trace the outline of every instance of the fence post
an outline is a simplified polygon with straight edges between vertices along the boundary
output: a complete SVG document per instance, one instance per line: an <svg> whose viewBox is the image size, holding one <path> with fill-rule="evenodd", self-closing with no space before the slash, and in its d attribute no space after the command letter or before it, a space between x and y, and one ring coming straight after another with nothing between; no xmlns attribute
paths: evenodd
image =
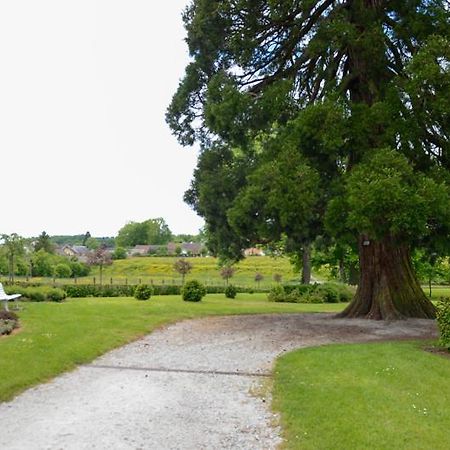
<svg viewBox="0 0 450 450"><path fill-rule="evenodd" d="M93 277L93 284L95 287L96 283L96 277Z"/></svg>
<svg viewBox="0 0 450 450"><path fill-rule="evenodd" d="M125 278L125 284L127 287L128 283L128 278Z"/></svg>
<svg viewBox="0 0 450 450"><path fill-rule="evenodd" d="M141 282L141 278L138 279L138 283L140 286Z"/></svg>
<svg viewBox="0 0 450 450"><path fill-rule="evenodd" d="M113 279L111 276L110 281L110 285L113 285Z"/></svg>

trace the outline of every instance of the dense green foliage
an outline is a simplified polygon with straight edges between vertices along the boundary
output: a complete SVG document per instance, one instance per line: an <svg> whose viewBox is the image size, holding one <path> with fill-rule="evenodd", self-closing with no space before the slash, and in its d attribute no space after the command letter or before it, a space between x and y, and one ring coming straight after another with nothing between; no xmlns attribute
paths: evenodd
<svg viewBox="0 0 450 450"><path fill-rule="evenodd" d="M385 292L389 292L385 315L408 314L408 307L398 299L410 298L409 302L421 305L421 314L432 317L432 307L423 296L413 274L402 288L390 280L410 272L409 252L411 247L420 247L444 254L449 251L450 207L450 55L449 8L444 0L381 1L367 0L331 1L225 1L194 0L185 11L184 20L192 59L167 111L167 121L182 144L201 143L202 149L192 185L184 198L206 221L206 233L211 251L227 258L240 259L243 249L257 243L276 244L285 241L285 250L295 255L307 254L311 242L322 236L342 249L346 247L357 249L358 240L372 242L387 252L392 276L375 277L375 271L389 270L382 265L364 264L355 314L383 315L379 306ZM360 260L364 251L359 247Z"/></svg>
<svg viewBox="0 0 450 450"><path fill-rule="evenodd" d="M36 252L40 250L43 250L48 253L53 253L54 251L54 245L51 240L51 238L44 230L38 237L34 243L34 251Z"/></svg>
<svg viewBox="0 0 450 450"><path fill-rule="evenodd" d="M110 297L133 297L135 294L136 285L108 285L78 284L74 285L63 285L61 288L66 292L68 297L74 298L97 297L101 297L105 298ZM163 296L172 295L182 295L182 285L158 284L160 285L152 285L152 295L159 295ZM225 286L211 286L209 285L205 287L207 294L214 294L223 293L227 290ZM253 288L239 287L238 291L242 293L254 293L255 289ZM267 290L261 289L262 293Z"/></svg>
<svg viewBox="0 0 450 450"><path fill-rule="evenodd" d="M450 350L450 298L441 298L437 306L437 321L439 329L440 335L440 344Z"/></svg>
<svg viewBox="0 0 450 450"><path fill-rule="evenodd" d="M58 278L81 277L86 276L90 273L90 269L87 264L61 256L49 253L42 249L41 249L31 255L30 259L32 275L36 277L50 277L54 276Z"/></svg>
<svg viewBox="0 0 450 450"><path fill-rule="evenodd" d="M446 450L450 445L448 403L450 392L450 360L424 351L419 344L407 342L393 342L350 345L332 345L300 350L282 356L275 365L274 398L274 408L280 413L285 448L302 450L333 449L337 450L360 449L433 449Z"/></svg>
<svg viewBox="0 0 450 450"><path fill-rule="evenodd" d="M234 299L236 296L238 291L236 287L232 285L228 285L225 289L225 297L227 298Z"/></svg>
<svg viewBox="0 0 450 450"><path fill-rule="evenodd" d="M149 219L143 222L130 222L123 226L119 231L116 240L116 245L120 247L132 247L136 245L143 245L148 244L159 245L166 244L172 239L172 233L163 218L158 218L154 219Z"/></svg>
<svg viewBox="0 0 450 450"><path fill-rule="evenodd" d="M151 286L145 284L141 284L136 287L134 291L134 297L139 300L149 300L153 292L153 290Z"/></svg>
<svg viewBox="0 0 450 450"><path fill-rule="evenodd" d="M205 296L207 292L205 286L200 283L199 281L195 280L190 280L183 286L182 291L182 297L184 301L197 302L201 301L204 296Z"/></svg>
<svg viewBox="0 0 450 450"><path fill-rule="evenodd" d="M127 255L127 254L126 250L122 247L116 247L112 255L112 259L116 260L119 259L126 259Z"/></svg>
<svg viewBox="0 0 450 450"><path fill-rule="evenodd" d="M66 294L65 290L59 288L55 288L48 286L36 286L26 287L14 285L12 286L5 286L5 291L10 294L21 294L22 298L33 301L39 302L48 301L61 302L66 298Z"/></svg>
<svg viewBox="0 0 450 450"><path fill-rule="evenodd" d="M272 288L268 295L269 301L278 302L305 303L330 303L349 302L355 293L348 287L342 284L328 283L323 284L303 285L277 285Z"/></svg>

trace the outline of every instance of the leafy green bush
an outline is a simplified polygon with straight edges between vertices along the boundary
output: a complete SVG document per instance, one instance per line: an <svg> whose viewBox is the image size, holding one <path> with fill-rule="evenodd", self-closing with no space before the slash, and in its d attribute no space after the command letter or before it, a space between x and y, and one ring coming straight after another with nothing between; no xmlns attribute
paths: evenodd
<svg viewBox="0 0 450 450"><path fill-rule="evenodd" d="M28 287L18 286L14 285L5 287L5 291L10 294L15 293L20 294L24 298L34 302L51 301L60 302L66 298L66 294L64 290L47 286L34 286Z"/></svg>
<svg viewBox="0 0 450 450"><path fill-rule="evenodd" d="M54 265L53 273L56 278L70 278L72 275L72 270L71 268L68 264L60 263L55 266Z"/></svg>
<svg viewBox="0 0 450 450"><path fill-rule="evenodd" d="M185 285L182 290L182 296L184 301L188 301L197 302L201 300L206 294L206 290L204 286L199 281L195 280L189 280Z"/></svg>
<svg viewBox="0 0 450 450"><path fill-rule="evenodd" d="M142 284L137 286L134 293L134 297L139 300L146 300L150 299L151 296L153 291L152 287L145 284Z"/></svg>
<svg viewBox="0 0 450 450"><path fill-rule="evenodd" d="M274 302L284 302L286 301L287 293L285 287L280 284L276 284L278 285L272 287L272 288L268 294L268 300Z"/></svg>
<svg viewBox="0 0 450 450"><path fill-rule="evenodd" d="M237 290L235 286L231 285L228 285L225 290L225 294L226 298L234 299L235 298L237 294Z"/></svg>
<svg viewBox="0 0 450 450"><path fill-rule="evenodd" d="M268 298L269 301L279 302L300 303L337 303L343 301L348 301L352 298L353 294L352 290L348 286L331 283L323 283L325 284L303 285L289 285L283 286L279 284L273 287L269 293Z"/></svg>
<svg viewBox="0 0 450 450"><path fill-rule="evenodd" d="M326 283L328 284L323 284L318 286L315 291L316 294L323 298L323 302L328 303L339 303L340 301L340 294L338 289L336 285Z"/></svg>
<svg viewBox="0 0 450 450"><path fill-rule="evenodd" d="M440 344L450 350L450 298L442 298L438 301L437 306L437 314L436 314L438 326L440 334Z"/></svg>
<svg viewBox="0 0 450 450"><path fill-rule="evenodd" d="M57 288L51 288L47 293L47 300L53 301L55 302L59 302L63 301L66 297L66 293L64 290Z"/></svg>

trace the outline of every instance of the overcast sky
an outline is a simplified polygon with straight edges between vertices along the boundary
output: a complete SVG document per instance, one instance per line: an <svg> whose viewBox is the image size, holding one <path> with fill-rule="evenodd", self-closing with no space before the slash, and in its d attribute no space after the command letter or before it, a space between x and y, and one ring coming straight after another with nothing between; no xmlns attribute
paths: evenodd
<svg viewBox="0 0 450 450"><path fill-rule="evenodd" d="M0 180L1 184L0 233L16 232L25 236L37 235L44 230L51 234L80 234L89 230L93 236L112 236L128 221L141 221L149 218L164 217L174 233L196 233L203 222L182 201L183 192L188 188L197 157L195 149L182 148L171 134L164 120L165 110L184 72L188 57L180 14L188 0L154 2L144 0L0 0Z"/></svg>

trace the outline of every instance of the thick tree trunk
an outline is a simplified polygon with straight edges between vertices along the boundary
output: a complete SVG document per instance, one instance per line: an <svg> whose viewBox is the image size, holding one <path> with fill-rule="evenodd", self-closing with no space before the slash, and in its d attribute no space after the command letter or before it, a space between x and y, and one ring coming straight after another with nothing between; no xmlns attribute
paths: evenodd
<svg viewBox="0 0 450 450"><path fill-rule="evenodd" d="M303 246L302 259L302 273L301 280L302 284L307 284L308 286L311 282L311 248L310 244L306 244Z"/></svg>
<svg viewBox="0 0 450 450"><path fill-rule="evenodd" d="M359 239L360 277L356 294L353 300L339 317L362 318L381 320L391 320L411 317L422 318L435 318L435 308L423 291L412 268L409 249L406 245L397 243L391 237L380 241L372 241L363 236Z"/></svg>

